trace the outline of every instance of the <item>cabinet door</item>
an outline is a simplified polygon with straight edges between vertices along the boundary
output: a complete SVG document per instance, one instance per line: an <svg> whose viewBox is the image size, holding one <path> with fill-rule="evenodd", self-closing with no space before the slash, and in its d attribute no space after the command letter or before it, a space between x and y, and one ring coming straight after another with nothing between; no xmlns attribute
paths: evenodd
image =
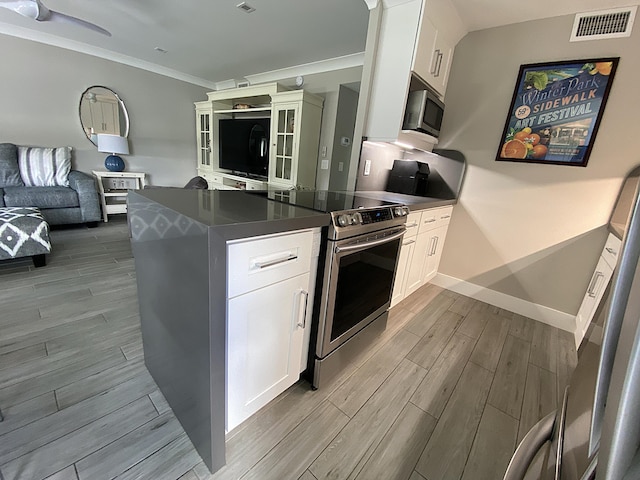
<svg viewBox="0 0 640 480"><path fill-rule="evenodd" d="M435 54L436 48L436 44L437 32L436 28L427 16L423 14L423 16L416 45L413 61L413 71L421 77L424 81L429 81L431 77L434 63L437 59Z"/></svg>
<svg viewBox="0 0 640 480"><path fill-rule="evenodd" d="M211 146L212 136L212 114L211 110L197 108L196 113L197 149L198 169L202 169L205 171L212 169L212 150Z"/></svg>
<svg viewBox="0 0 640 480"><path fill-rule="evenodd" d="M417 235L414 251L409 263L406 278L405 296L408 296L418 289L423 283L423 272L427 253L430 245L428 232Z"/></svg>
<svg viewBox="0 0 640 480"><path fill-rule="evenodd" d="M271 150L270 154L269 171L269 182L279 183L292 186L296 184L297 159L297 141L299 130L299 111L300 107L298 103L290 103L274 105L272 112Z"/></svg>
<svg viewBox="0 0 640 480"><path fill-rule="evenodd" d="M306 273L228 300L227 341L227 431L231 430L294 383L299 379L305 329L310 320L311 304L307 301L310 276Z"/></svg>
<svg viewBox="0 0 640 480"><path fill-rule="evenodd" d="M448 225L444 225L427 232L426 234L429 238L426 252L425 263L422 279L423 283L425 283L432 279L437 273L438 268L442 254L445 239L448 227Z"/></svg>
<svg viewBox="0 0 640 480"><path fill-rule="evenodd" d="M428 82L440 95L444 96L453 54L453 49L452 44L441 34L443 33L439 31L436 38L435 47L429 72Z"/></svg>
<svg viewBox="0 0 640 480"><path fill-rule="evenodd" d="M576 345L578 347L582 339L604 294L604 292L613 274L613 268L607 262L603 256L601 256L596 266L595 271L591 279L582 303L576 316L576 331L575 335Z"/></svg>
<svg viewBox="0 0 640 480"><path fill-rule="evenodd" d="M405 296L408 269L414 252L416 242L416 238L410 238L403 241L399 255L398 265L397 267L391 303L392 307L401 301Z"/></svg>

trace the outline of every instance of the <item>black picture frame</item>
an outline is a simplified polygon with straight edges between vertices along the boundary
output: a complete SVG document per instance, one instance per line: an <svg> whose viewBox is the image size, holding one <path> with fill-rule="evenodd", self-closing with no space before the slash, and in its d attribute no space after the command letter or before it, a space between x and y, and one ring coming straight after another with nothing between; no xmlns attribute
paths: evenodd
<svg viewBox="0 0 640 480"><path fill-rule="evenodd" d="M496 156L497 161L536 163L585 167L589 159L620 57L609 57L540 63L521 65L519 71L513 96Z"/></svg>

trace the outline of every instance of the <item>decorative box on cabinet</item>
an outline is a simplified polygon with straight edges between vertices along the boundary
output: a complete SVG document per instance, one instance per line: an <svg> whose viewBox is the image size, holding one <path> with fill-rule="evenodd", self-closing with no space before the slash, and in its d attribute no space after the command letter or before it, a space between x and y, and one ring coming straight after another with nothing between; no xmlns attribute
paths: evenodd
<svg viewBox="0 0 640 480"><path fill-rule="evenodd" d="M320 240L320 229L313 229L284 234L272 235L228 243L227 370L226 374L227 392L227 410L226 429L230 431L298 380L301 372L305 369L308 352L314 289Z"/></svg>
<svg viewBox="0 0 640 480"><path fill-rule="evenodd" d="M621 240L614 235L610 233L595 269L576 317L576 325L575 336L576 348L579 346L582 340L609 283L612 277L616 264L621 245Z"/></svg>

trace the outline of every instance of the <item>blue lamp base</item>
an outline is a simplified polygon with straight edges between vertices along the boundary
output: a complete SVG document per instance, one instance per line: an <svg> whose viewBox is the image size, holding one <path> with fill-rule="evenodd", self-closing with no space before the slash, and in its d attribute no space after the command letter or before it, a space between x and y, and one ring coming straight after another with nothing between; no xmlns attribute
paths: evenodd
<svg viewBox="0 0 640 480"><path fill-rule="evenodd" d="M108 155L105 160L105 168L112 172L120 172L124 170L125 164L122 158L116 155Z"/></svg>

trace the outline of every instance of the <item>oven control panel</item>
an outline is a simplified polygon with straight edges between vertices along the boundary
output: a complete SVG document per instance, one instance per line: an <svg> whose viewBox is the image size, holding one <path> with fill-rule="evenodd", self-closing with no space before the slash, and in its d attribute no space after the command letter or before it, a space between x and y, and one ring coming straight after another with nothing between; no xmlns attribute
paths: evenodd
<svg viewBox="0 0 640 480"><path fill-rule="evenodd" d="M384 222L392 221L397 218L402 218L407 216L409 212L408 208L404 206L397 206L395 207L385 207L338 212L332 214L335 225L341 227L368 225Z"/></svg>

